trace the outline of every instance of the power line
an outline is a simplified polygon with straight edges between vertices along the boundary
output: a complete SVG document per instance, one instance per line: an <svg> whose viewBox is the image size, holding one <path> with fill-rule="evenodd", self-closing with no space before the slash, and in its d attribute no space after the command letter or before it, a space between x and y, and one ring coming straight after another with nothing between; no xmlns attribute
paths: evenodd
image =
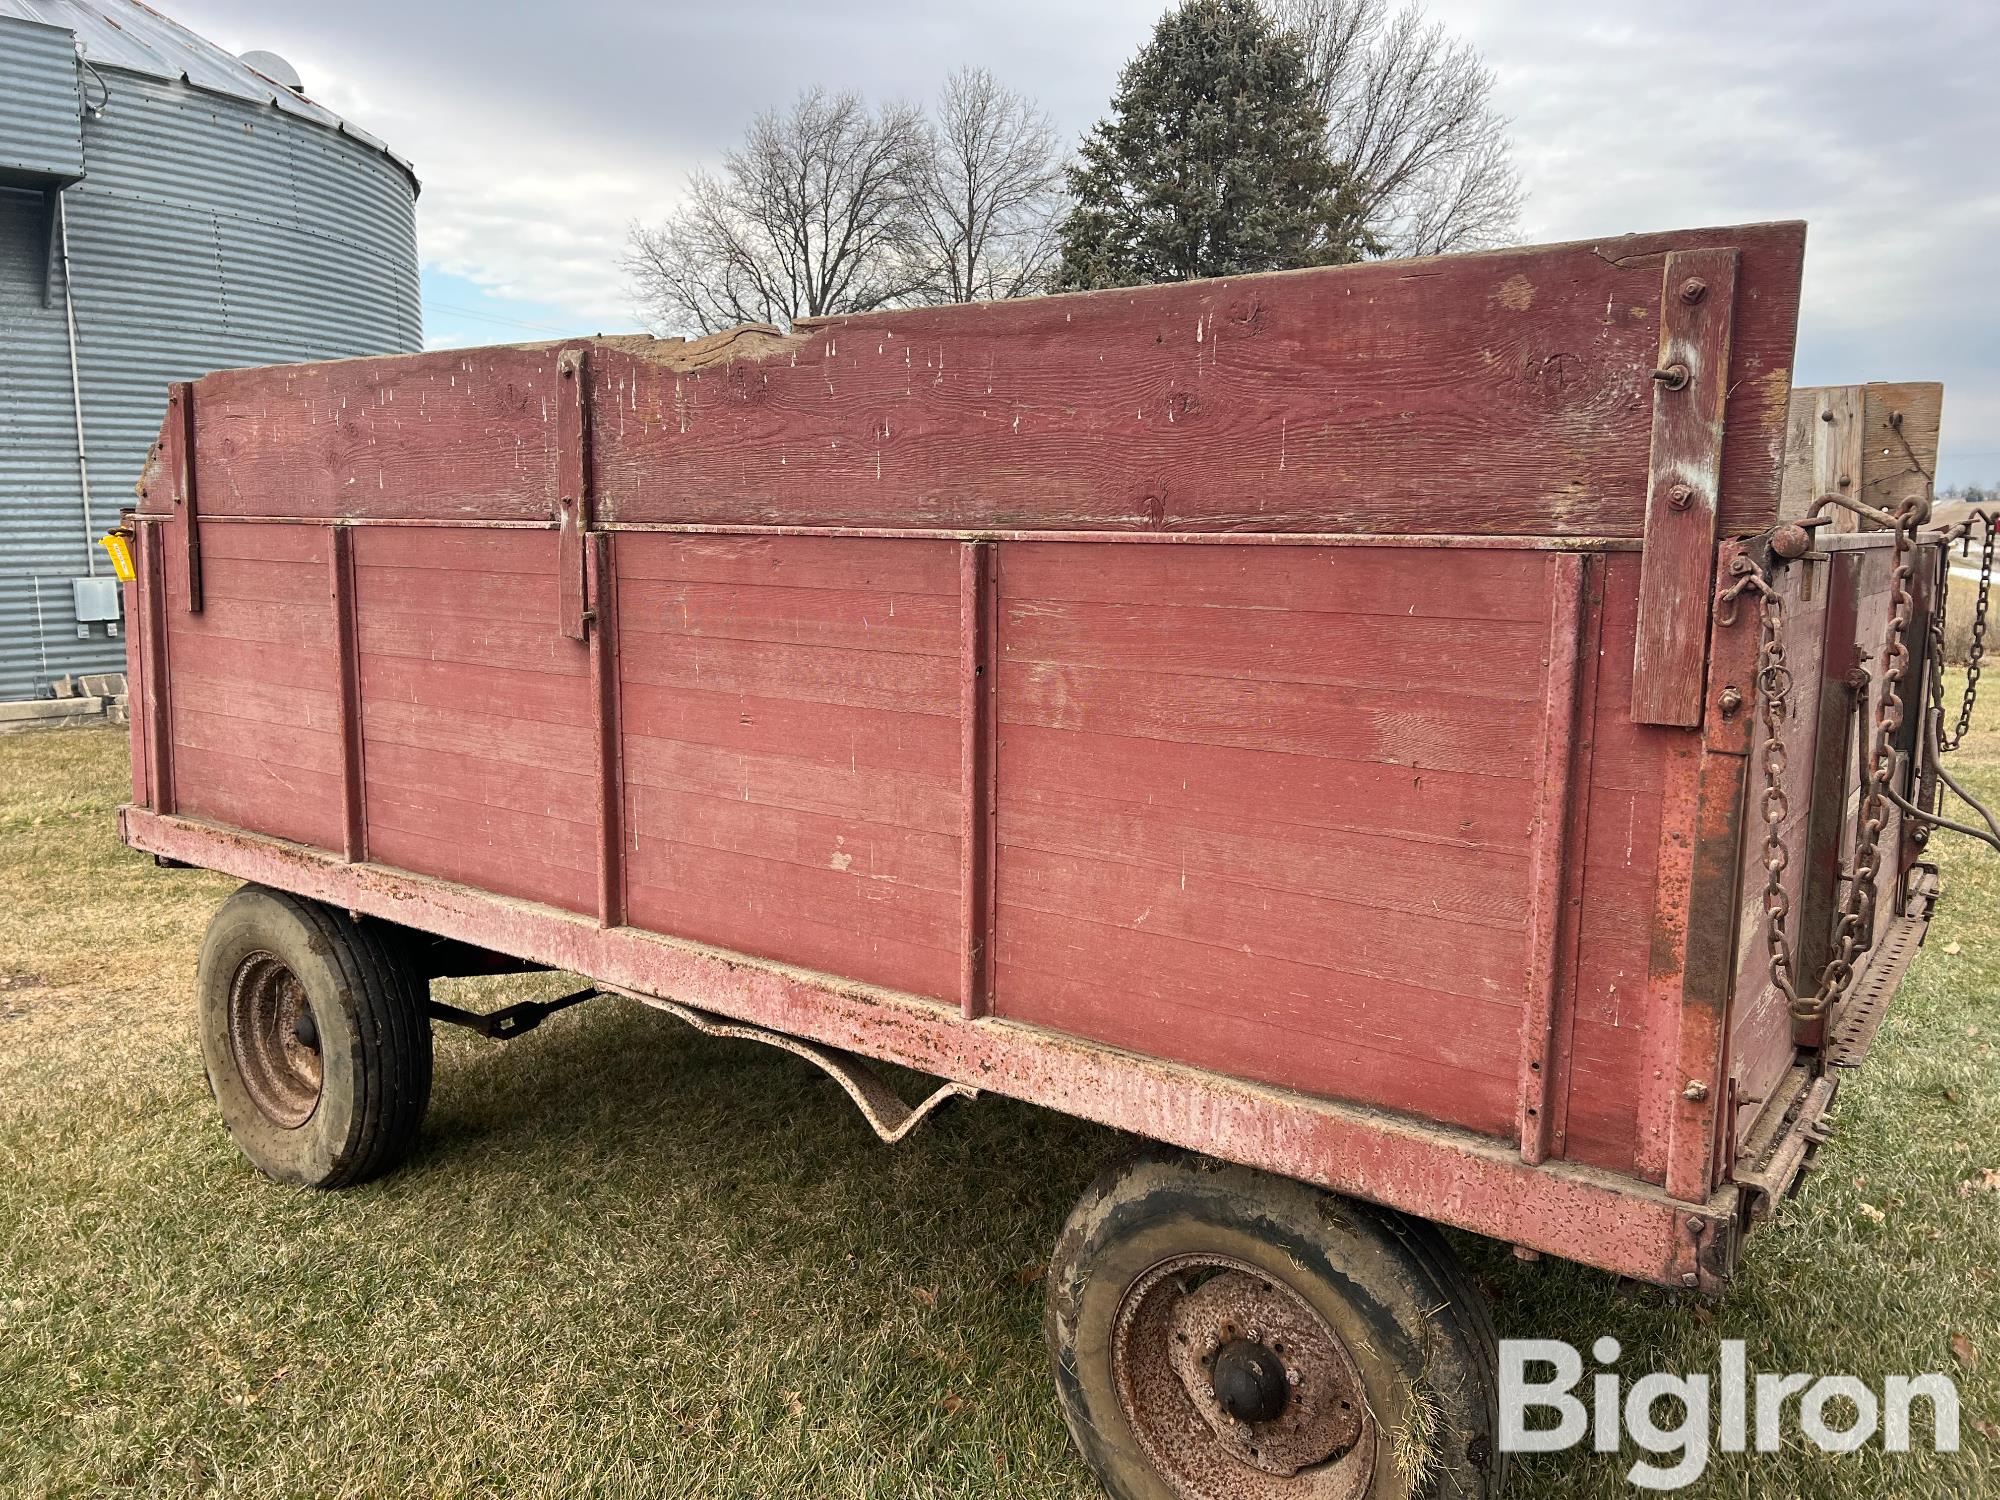
<svg viewBox="0 0 2000 1500"><path fill-rule="evenodd" d="M573 329L507 317L489 312L433 301L427 301L427 308L481 321L507 326L562 335L572 333Z"/></svg>

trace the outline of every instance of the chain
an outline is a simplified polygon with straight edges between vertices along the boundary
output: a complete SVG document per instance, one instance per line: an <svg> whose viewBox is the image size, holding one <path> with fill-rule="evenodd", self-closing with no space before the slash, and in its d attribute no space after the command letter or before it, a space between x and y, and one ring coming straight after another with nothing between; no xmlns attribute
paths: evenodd
<svg viewBox="0 0 2000 1500"><path fill-rule="evenodd" d="M1882 698L1874 717L1874 734L1855 845L1853 871L1839 910L1829 959L1812 994L1800 995L1796 984L1789 924L1791 904L1784 882L1790 859L1781 831L1791 808L1784 784L1788 762L1783 733L1793 682L1784 654L1784 602L1753 564L1718 599L1728 623L1742 594L1755 590L1761 601L1761 622L1757 689L1765 734L1762 754L1766 933L1770 979L1785 999L1795 1020L1820 1020L1853 980L1855 959L1871 943L1878 881L1879 841L1890 814L1890 790L1899 760L1895 743L1905 716L1901 689L1911 664L1907 638L1915 606L1911 588L1920 507L1909 503L1896 516L1890 622L1881 662Z"/></svg>
<svg viewBox="0 0 2000 1500"><path fill-rule="evenodd" d="M1960 529L1958 538L1969 548L1971 527L1976 523L1983 523L1978 589L1972 622L1967 661L1967 680L1954 731L1947 734L1942 730L1943 708L1942 670L1944 661L1947 591L1950 571L1948 555L1941 559L1939 582L1939 603L1931 625L1932 652L1931 697L1940 722L1939 749L1947 752L1956 750L1970 728L1976 701L1984 651L1996 540L1995 515L1977 511Z"/></svg>

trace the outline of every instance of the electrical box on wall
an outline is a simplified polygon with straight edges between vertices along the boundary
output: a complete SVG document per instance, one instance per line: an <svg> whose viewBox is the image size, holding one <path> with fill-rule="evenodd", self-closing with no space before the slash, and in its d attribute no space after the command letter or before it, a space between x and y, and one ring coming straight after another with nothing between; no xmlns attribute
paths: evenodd
<svg viewBox="0 0 2000 1500"><path fill-rule="evenodd" d="M114 577L76 577L72 581L75 615L80 623L115 622L121 618L120 586Z"/></svg>
<svg viewBox="0 0 2000 1500"><path fill-rule="evenodd" d="M115 635L121 615L121 588L114 577L80 577L72 579L74 610L80 637L88 636L90 625L103 623L109 626L109 634Z"/></svg>

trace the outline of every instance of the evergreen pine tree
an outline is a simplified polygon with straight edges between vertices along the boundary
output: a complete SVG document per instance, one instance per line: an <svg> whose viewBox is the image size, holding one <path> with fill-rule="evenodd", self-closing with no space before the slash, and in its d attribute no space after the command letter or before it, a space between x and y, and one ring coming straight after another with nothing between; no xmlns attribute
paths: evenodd
<svg viewBox="0 0 2000 1500"><path fill-rule="evenodd" d="M1058 285L1067 289L1128 285L1346 262L1382 251L1361 224L1357 198L1326 149L1326 127L1298 40L1272 24L1255 0L1187 0L1160 20L1151 41L1124 69L1110 115L1088 135L1068 179L1076 206L1064 222Z"/></svg>

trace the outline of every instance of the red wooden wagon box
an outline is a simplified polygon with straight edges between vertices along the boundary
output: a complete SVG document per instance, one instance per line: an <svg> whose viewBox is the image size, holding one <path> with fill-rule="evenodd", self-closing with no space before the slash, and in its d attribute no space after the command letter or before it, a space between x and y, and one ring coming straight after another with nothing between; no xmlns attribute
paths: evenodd
<svg viewBox="0 0 2000 1500"><path fill-rule="evenodd" d="M430 1066L428 978L510 963L548 966L821 1061L892 1138L953 1092L1008 1093L1174 1146L1107 1175L1065 1230L1051 1284L1050 1334L1064 1403L1086 1455L1117 1494L1400 1494L1389 1442L1421 1357L1445 1416L1437 1462L1471 1494L1497 1487L1485 1312L1425 1219L1668 1286L1720 1291L1759 1212L1789 1188L1918 940L1935 890L1921 836L1863 777L1877 739L1895 739L1900 793L1928 797L1915 708L1937 585L1939 536L1877 496L1870 530L1780 525L1804 226L1776 224L799 323L690 341L609 338L217 373L177 388L132 520L133 847L253 881L218 917L200 973L205 1059L238 1140L274 1176L332 1186L387 1168L415 1138ZM1782 856L1793 1002L1768 958L1767 866ZM888 1095L864 1059L921 1068L944 1085L915 1109ZM1866 902L1845 899L1864 844L1879 868ZM1846 953L1859 977L1816 997L1822 968ZM1896 679L1913 707L1878 734Z"/></svg>

